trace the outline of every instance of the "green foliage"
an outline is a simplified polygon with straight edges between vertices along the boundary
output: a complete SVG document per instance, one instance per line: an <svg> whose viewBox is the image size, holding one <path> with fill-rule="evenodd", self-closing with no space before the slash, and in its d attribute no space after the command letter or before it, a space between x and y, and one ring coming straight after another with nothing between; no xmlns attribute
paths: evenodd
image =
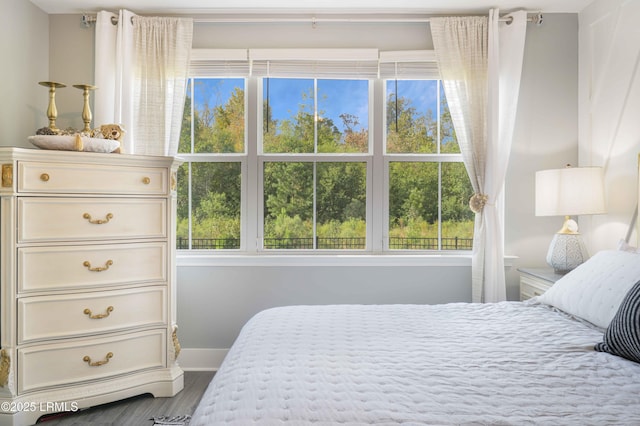
<svg viewBox="0 0 640 426"><path fill-rule="evenodd" d="M265 219L274 218L285 212L292 217L298 216L303 220L313 219L313 163L291 162L271 162L264 165L264 203Z"/></svg>
<svg viewBox="0 0 640 426"><path fill-rule="evenodd" d="M345 113L339 116L343 123L344 131L342 144L336 148L341 150L336 152L355 153L363 153L368 151L369 137L368 130L364 129L357 131L355 129L359 123L357 116Z"/></svg>
<svg viewBox="0 0 640 426"><path fill-rule="evenodd" d="M438 163L408 162L391 162L389 166L389 218L391 226L406 222L410 219L422 218L430 223L435 223L438 219Z"/></svg>
<svg viewBox="0 0 640 426"><path fill-rule="evenodd" d="M461 152L457 141L455 129L452 122L451 115L444 93L442 93L440 104L441 117L440 124L441 150L442 153L459 153Z"/></svg>
<svg viewBox="0 0 640 426"><path fill-rule="evenodd" d="M410 238L437 238L438 234L438 223L429 223L422 219L412 219L406 222L389 229L389 237ZM442 235L448 237L456 237L468 239L473 239L473 221L458 222L456 221L446 221L442 223Z"/></svg>
<svg viewBox="0 0 640 426"><path fill-rule="evenodd" d="M317 205L317 223L324 223L336 220L342 222L352 218L365 220L366 198L366 165L362 163L340 162L342 163L318 163L317 168L317 183L316 187Z"/></svg>
<svg viewBox="0 0 640 426"><path fill-rule="evenodd" d="M283 208L272 220L265 220L265 228L264 230L265 238L278 238L282 239L295 238L308 238L313 236L312 221L310 220L304 220L298 215L291 215Z"/></svg>
<svg viewBox="0 0 640 426"><path fill-rule="evenodd" d="M403 98L396 98L394 94L390 94L387 103L387 152L392 153L433 153L437 152L436 148L437 142L437 134L435 130L437 125L432 118L432 113L429 109L425 115L418 114L416 108L411 105L411 100Z"/></svg>
<svg viewBox="0 0 640 426"><path fill-rule="evenodd" d="M177 214L178 220L177 237L188 238L188 216L189 211L188 180L189 167L191 168L192 238L240 239L240 210L241 172L239 163L184 163L178 170L178 193Z"/></svg>
<svg viewBox="0 0 640 426"><path fill-rule="evenodd" d="M317 226L317 236L325 238L364 238L366 235L366 223L364 219L350 218L343 222L335 220L332 220Z"/></svg>
<svg viewBox="0 0 640 426"><path fill-rule="evenodd" d="M473 190L470 184L467 172L463 163L443 163L442 168L442 217L444 221L461 222L474 222L474 214L468 206L468 202L473 194Z"/></svg>

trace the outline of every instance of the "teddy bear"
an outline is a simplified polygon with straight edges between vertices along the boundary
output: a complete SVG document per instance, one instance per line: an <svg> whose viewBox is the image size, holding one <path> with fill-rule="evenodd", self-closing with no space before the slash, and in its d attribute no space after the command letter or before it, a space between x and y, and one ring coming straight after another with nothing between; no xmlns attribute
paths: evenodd
<svg viewBox="0 0 640 426"><path fill-rule="evenodd" d="M121 143L125 132L121 125L117 124L105 124L101 125L99 130L105 140L106 139L115 140ZM121 146L112 152L116 153L121 153Z"/></svg>

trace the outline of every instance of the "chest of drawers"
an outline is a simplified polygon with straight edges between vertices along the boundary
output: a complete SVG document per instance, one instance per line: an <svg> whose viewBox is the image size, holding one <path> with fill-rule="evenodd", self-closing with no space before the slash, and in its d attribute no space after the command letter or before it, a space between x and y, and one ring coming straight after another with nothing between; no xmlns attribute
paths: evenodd
<svg viewBox="0 0 640 426"><path fill-rule="evenodd" d="M0 424L18 425L31 424L54 407L89 407L144 393L160 396L173 396L183 388L183 374L176 361L179 352L175 307L175 176L179 162L175 158L6 148L0 148L2 175L0 196Z"/></svg>

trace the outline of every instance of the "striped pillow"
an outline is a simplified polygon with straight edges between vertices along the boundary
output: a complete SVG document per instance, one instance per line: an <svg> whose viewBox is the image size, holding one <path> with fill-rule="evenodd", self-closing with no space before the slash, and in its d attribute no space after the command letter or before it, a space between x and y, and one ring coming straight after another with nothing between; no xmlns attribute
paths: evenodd
<svg viewBox="0 0 640 426"><path fill-rule="evenodd" d="M640 280L630 290L624 298L618 310L604 334L603 338L603 342L597 343L594 348L596 351L607 352L640 363Z"/></svg>

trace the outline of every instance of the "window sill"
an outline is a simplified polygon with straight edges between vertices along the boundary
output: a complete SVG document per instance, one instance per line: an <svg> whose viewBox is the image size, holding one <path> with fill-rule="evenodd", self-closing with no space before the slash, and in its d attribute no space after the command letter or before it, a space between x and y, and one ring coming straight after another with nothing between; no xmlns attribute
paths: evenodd
<svg viewBox="0 0 640 426"><path fill-rule="evenodd" d="M310 255L299 254L273 255L225 254L206 254L195 252L177 252L177 267L257 267L320 266L336 267L341 266L354 267L389 266L412 267L471 267L471 254L402 254L394 255L390 254L378 255L345 255L341 254L323 255L316 254ZM514 256L505 256L505 267L513 267Z"/></svg>

